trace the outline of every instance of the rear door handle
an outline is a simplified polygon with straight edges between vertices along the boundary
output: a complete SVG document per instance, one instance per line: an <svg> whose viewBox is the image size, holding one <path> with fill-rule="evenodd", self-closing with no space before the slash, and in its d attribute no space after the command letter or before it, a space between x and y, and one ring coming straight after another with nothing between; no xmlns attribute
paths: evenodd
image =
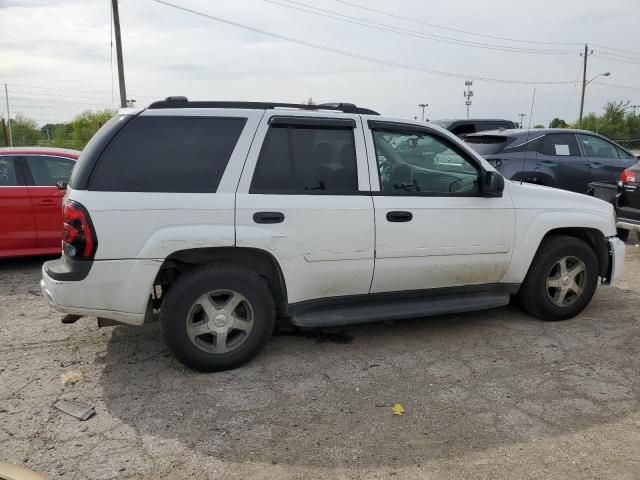
<svg viewBox="0 0 640 480"><path fill-rule="evenodd" d="M411 212L405 211L391 211L386 213L386 217L389 222L408 222L412 220L413 216Z"/></svg>
<svg viewBox="0 0 640 480"><path fill-rule="evenodd" d="M599 162L592 162L591 164L590 162L590 167L595 168L599 168L603 167L603 164Z"/></svg>
<svg viewBox="0 0 640 480"><path fill-rule="evenodd" d="M255 223L264 224L274 224L283 222L285 217L283 213L279 212L257 212L253 214L253 219Z"/></svg>
<svg viewBox="0 0 640 480"><path fill-rule="evenodd" d="M37 204L40 206L51 206L55 204L56 203L55 200L49 199L42 199L37 202Z"/></svg>

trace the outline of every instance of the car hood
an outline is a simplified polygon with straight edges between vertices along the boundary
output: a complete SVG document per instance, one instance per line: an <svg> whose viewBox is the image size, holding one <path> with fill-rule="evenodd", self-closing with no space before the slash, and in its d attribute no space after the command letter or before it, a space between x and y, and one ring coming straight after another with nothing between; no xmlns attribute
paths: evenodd
<svg viewBox="0 0 640 480"><path fill-rule="evenodd" d="M515 209L567 210L590 212L606 218L614 219L614 209L612 205L604 201L585 194L581 194L556 188L515 181L508 181L509 188Z"/></svg>

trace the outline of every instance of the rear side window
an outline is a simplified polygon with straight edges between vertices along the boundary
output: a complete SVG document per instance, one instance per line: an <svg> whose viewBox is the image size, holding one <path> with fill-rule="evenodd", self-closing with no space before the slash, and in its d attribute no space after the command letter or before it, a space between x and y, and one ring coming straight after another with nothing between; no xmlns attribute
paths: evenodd
<svg viewBox="0 0 640 480"><path fill-rule="evenodd" d="M135 119L112 141L100 158L90 181L89 189L101 191L210 193L215 192L247 119L241 118L172 117L141 117Z"/></svg>
<svg viewBox="0 0 640 480"><path fill-rule="evenodd" d="M2 156L4 157L0 157L0 186L6 187L7 186L18 186L15 162L13 157Z"/></svg>
<svg viewBox="0 0 640 480"><path fill-rule="evenodd" d="M465 137L464 141L472 147L475 151L481 155L488 155L495 154L503 150L505 146L513 140L512 137L489 135L480 135L476 136L471 136Z"/></svg>
<svg viewBox="0 0 640 480"><path fill-rule="evenodd" d="M352 128L307 127L303 126L271 126L268 131L258 159L251 186L250 193L275 194L347 194L358 191L354 137Z"/></svg>
<svg viewBox="0 0 640 480"><path fill-rule="evenodd" d="M581 156L581 155L575 136L572 134L548 134L543 139L538 152L550 156Z"/></svg>
<svg viewBox="0 0 640 480"><path fill-rule="evenodd" d="M28 156L27 162L36 186L55 186L58 181L68 182L75 162L71 160L58 157L34 156Z"/></svg>

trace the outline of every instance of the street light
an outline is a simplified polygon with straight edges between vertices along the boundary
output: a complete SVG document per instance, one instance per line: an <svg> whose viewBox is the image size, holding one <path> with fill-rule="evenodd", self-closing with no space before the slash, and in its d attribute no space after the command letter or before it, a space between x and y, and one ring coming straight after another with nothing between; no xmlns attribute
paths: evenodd
<svg viewBox="0 0 640 480"><path fill-rule="evenodd" d="M420 103L422 104L418 104L418 107L422 109L422 111L421 118L424 123L424 118L425 108L429 106L429 105L425 103Z"/></svg>
<svg viewBox="0 0 640 480"><path fill-rule="evenodd" d="M583 77L583 82L581 99L579 119L578 126L581 127L581 123L582 123L584 103L585 91L587 85L596 79L602 76L608 77L612 74L610 72L606 72L598 75L594 77L590 80L586 82L586 77Z"/></svg>

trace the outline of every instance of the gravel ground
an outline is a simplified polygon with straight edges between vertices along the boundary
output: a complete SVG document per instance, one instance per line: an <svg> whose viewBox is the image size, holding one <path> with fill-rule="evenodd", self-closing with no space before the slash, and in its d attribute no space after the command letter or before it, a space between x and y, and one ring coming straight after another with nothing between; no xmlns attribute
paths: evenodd
<svg viewBox="0 0 640 480"><path fill-rule="evenodd" d="M46 305L38 289L40 258L0 262L0 459L27 466L52 478L82 479L141 478L147 479L204 478L313 478L336 479L408 478L640 478L640 357L637 350L640 343L640 248L628 244L624 277L612 288L599 288L592 303L577 319L551 324L530 318L514 306L478 313L351 327L337 335L275 336L258 358L243 368L218 374L200 374L185 369L170 357L160 341L158 323L138 328L122 326L98 329L94 319L83 319L72 325L61 325L60 315ZM94 405L98 414L83 423L50 407L56 399L76 399ZM81 369L85 379L73 385L62 385L61 373ZM401 416L392 416L391 405L401 403L407 411Z"/></svg>

